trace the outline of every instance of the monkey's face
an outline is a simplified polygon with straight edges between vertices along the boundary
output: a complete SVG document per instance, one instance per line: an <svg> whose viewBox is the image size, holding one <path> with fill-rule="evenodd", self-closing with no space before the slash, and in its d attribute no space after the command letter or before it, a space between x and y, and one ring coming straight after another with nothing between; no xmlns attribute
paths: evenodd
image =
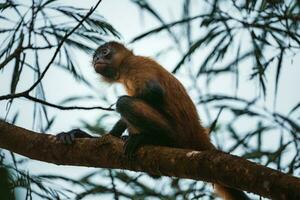
<svg viewBox="0 0 300 200"><path fill-rule="evenodd" d="M93 65L96 72L109 79L114 80L118 78L118 67L116 61L117 52L116 51L113 47L108 44L105 44L101 46L95 51L93 58Z"/></svg>
<svg viewBox="0 0 300 200"><path fill-rule="evenodd" d="M97 49L94 54L93 59L93 66L96 72L102 75L106 81L111 82L116 82L120 80L124 63L126 63L123 61L133 55L132 51L128 50L123 44L113 41L104 44L97 48Z"/></svg>

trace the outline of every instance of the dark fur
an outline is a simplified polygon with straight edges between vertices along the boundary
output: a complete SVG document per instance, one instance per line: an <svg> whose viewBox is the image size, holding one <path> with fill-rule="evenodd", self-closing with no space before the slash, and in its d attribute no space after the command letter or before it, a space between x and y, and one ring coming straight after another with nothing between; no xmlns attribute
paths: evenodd
<svg viewBox="0 0 300 200"><path fill-rule="evenodd" d="M125 130L127 129L127 125L125 121L121 119L113 126L112 130L109 133L117 137L120 137Z"/></svg>
<svg viewBox="0 0 300 200"><path fill-rule="evenodd" d="M141 93L142 94L139 94L138 98L142 99L152 106L157 107L163 106L164 102L164 90L158 81L150 80L149 81L145 83L144 91L143 89Z"/></svg>

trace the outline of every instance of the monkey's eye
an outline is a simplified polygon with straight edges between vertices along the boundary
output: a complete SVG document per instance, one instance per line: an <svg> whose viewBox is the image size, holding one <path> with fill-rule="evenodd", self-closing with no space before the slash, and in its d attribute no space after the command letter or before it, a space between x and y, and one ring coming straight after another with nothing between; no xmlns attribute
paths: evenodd
<svg viewBox="0 0 300 200"><path fill-rule="evenodd" d="M110 49L106 48L102 48L100 51L101 56L104 57L108 55L109 55L110 51Z"/></svg>

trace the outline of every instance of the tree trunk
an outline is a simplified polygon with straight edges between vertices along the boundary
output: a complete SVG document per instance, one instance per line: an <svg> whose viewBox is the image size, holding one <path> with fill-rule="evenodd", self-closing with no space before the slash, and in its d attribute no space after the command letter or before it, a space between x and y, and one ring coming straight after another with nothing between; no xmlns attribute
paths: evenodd
<svg viewBox="0 0 300 200"><path fill-rule="evenodd" d="M0 121L0 147L28 157L34 159L60 165L70 165L119 169L123 169L146 172L155 175L173 176L222 184L234 188L250 192L266 197L274 199L300 199L300 179L260 165L254 163L242 158L219 151L202 151L202 152L191 150L152 146L147 146L143 147L138 150L136 159L129 161L123 154L123 141L110 135L106 135L95 139L76 139L75 143L71 145L65 145L56 140L53 135L36 133L5 122Z"/></svg>

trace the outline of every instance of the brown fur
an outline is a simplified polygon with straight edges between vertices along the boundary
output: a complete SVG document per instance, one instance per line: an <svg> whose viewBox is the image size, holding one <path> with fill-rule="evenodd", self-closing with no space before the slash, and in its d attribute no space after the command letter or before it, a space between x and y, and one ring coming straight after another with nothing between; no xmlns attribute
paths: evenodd
<svg viewBox="0 0 300 200"><path fill-rule="evenodd" d="M207 129L203 127L200 120L195 106L182 84L170 73L163 68L160 64L149 58L135 55L121 44L115 42L111 42L106 44L118 51L114 56L111 66L117 69L119 75L117 79L106 81L113 82L118 82L123 84L129 96L139 96L142 92L145 86L147 80L154 80L159 82L164 91L164 104L163 108L165 113L172 118L173 124L166 124L167 120L157 111L145 102L140 101L134 104L134 110L138 110L138 115L143 115L150 119L158 126L165 127L166 130L172 127L172 132L170 137L175 141L175 147L199 150L211 150L216 148L211 144ZM225 187L220 185L216 185L217 191L225 200L234 200L245 199L242 192L237 190Z"/></svg>
<svg viewBox="0 0 300 200"><path fill-rule="evenodd" d="M172 124L174 132L172 137L176 139L178 147L185 148L189 148L199 150L213 149L213 146L210 141L207 131L201 124L195 106L182 85L176 78L155 61L149 58L131 55L125 59L120 68L120 79L117 81L124 85L129 96L137 96L143 91L140 91L144 88L145 80L154 80L158 81L165 91L164 99L165 99L164 109L167 114L173 118L176 123Z"/></svg>

